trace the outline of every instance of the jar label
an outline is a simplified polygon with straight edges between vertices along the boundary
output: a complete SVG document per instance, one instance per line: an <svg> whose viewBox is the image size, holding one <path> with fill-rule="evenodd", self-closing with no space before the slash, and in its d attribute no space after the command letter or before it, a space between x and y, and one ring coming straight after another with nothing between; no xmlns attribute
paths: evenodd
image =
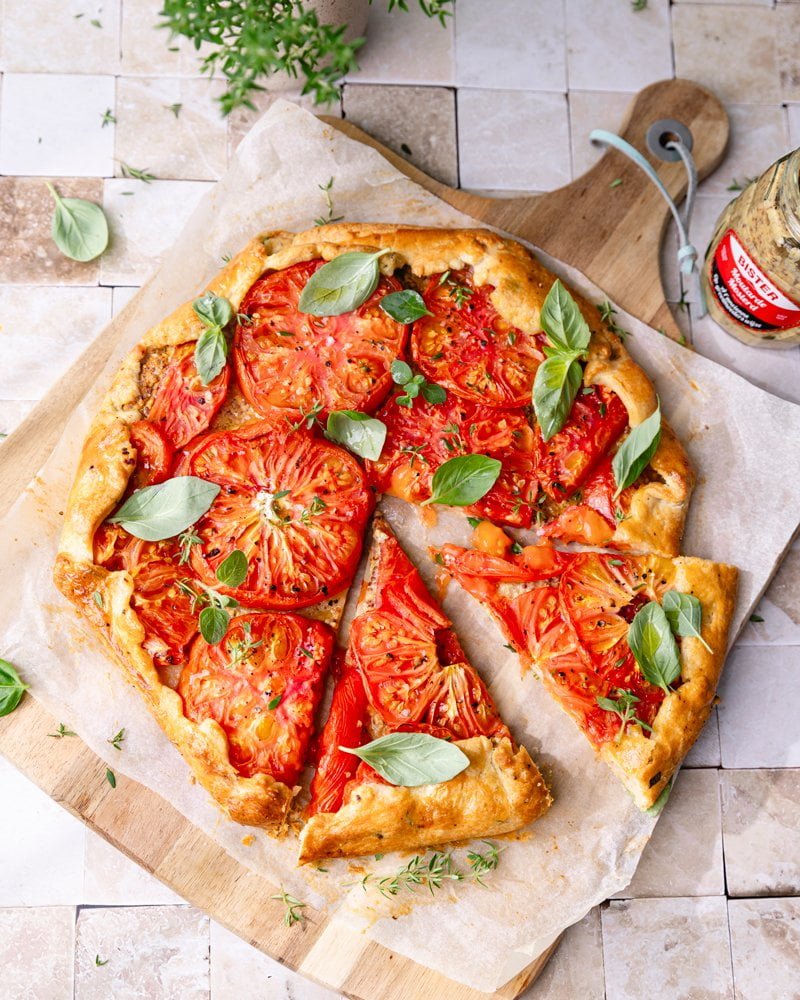
<svg viewBox="0 0 800 1000"><path fill-rule="evenodd" d="M763 331L790 329L800 325L800 304L788 298L762 270L742 244L733 229L728 229L718 244L713 258L711 270L711 283L714 294L721 307L734 319L750 330Z"/></svg>

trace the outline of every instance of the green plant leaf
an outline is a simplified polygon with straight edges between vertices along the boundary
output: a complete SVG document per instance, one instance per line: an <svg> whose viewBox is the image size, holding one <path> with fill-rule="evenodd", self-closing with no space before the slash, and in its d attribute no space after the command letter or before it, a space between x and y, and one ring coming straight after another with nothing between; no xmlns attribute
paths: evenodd
<svg viewBox="0 0 800 1000"><path fill-rule="evenodd" d="M613 457L612 468L617 488L613 498L616 499L623 490L634 483L646 467L657 450L661 437L661 419L660 402L658 402L655 411L637 426L633 428Z"/></svg>
<svg viewBox="0 0 800 1000"><path fill-rule="evenodd" d="M232 305L226 298L218 296L212 292L206 292L203 296L194 300L192 306L194 311L207 327L217 327L222 328L226 327L233 317L234 313Z"/></svg>
<svg viewBox="0 0 800 1000"><path fill-rule="evenodd" d="M583 352L589 345L591 334L589 327L576 302L560 281L556 279L548 293L542 307L540 319L542 327L552 345L560 352Z"/></svg>
<svg viewBox="0 0 800 1000"><path fill-rule="evenodd" d="M480 499L491 489L500 475L502 464L499 460L480 454L471 454L454 457L439 466L433 476L431 485L432 496L421 504L436 503L451 506L468 506Z"/></svg>
<svg viewBox="0 0 800 1000"><path fill-rule="evenodd" d="M425 381L422 386L422 394L424 399L429 403L433 405L438 405L444 403L447 395L445 389L441 385Z"/></svg>
<svg viewBox="0 0 800 1000"><path fill-rule="evenodd" d="M693 595L672 590L664 592L662 600L662 606L666 615L673 633L682 637L692 637L698 639L709 652L713 652L711 648L701 635L702 621L702 607L699 599Z"/></svg>
<svg viewBox="0 0 800 1000"><path fill-rule="evenodd" d="M380 420L358 411L348 410L332 411L327 418L326 436L331 440L342 445L355 454L363 458L375 461L379 459L385 442L387 431L386 425Z"/></svg>
<svg viewBox="0 0 800 1000"><path fill-rule="evenodd" d="M340 750L353 754L368 764L386 780L395 785L410 787L428 784L437 784L451 779L469 766L469 758L454 744L424 733L401 733L395 732L381 737L359 748L339 747Z"/></svg>
<svg viewBox="0 0 800 1000"><path fill-rule="evenodd" d="M679 650L664 609L656 601L651 601L637 612L628 629L627 640L644 677L651 683L662 688L665 692L669 694L669 685L680 676L681 666Z"/></svg>
<svg viewBox="0 0 800 1000"><path fill-rule="evenodd" d="M573 354L557 354L547 358L537 369L533 389L533 403L536 416L544 441L548 441L561 429L568 418L582 380L582 368Z"/></svg>
<svg viewBox="0 0 800 1000"><path fill-rule="evenodd" d="M307 282L299 298L298 309L302 313L320 316L335 316L354 310L364 303L376 289L380 275L378 259L391 251L384 249L373 253L353 252L340 255L318 269Z"/></svg>
<svg viewBox="0 0 800 1000"><path fill-rule="evenodd" d="M201 334L196 343L194 357L197 370L203 384L208 385L218 376L225 366L227 361L229 346L227 338L223 330L218 327L208 327Z"/></svg>
<svg viewBox="0 0 800 1000"><path fill-rule="evenodd" d="M52 223L52 238L58 248L65 256L82 263L95 259L102 254L108 245L109 235L107 220L100 206L83 199L73 198L61 198L51 183L47 182L47 186L55 202L55 210Z"/></svg>
<svg viewBox="0 0 800 1000"><path fill-rule="evenodd" d="M8 660L0 659L0 718L10 714L19 704L25 691L30 687L22 681L15 667Z"/></svg>
<svg viewBox="0 0 800 1000"><path fill-rule="evenodd" d="M243 551L235 549L221 562L216 571L216 576L220 583L231 588L239 587L247 577L249 566L247 558Z"/></svg>
<svg viewBox="0 0 800 1000"><path fill-rule="evenodd" d="M417 319L427 315L432 315L426 306L420 293L412 289L404 289L404 290L391 293L383 297L380 302L381 309L397 322L405 324L413 323Z"/></svg>
<svg viewBox="0 0 800 1000"><path fill-rule="evenodd" d="M413 372L410 366L405 362L399 359L392 362L390 371L394 383L403 386L413 378Z"/></svg>
<svg viewBox="0 0 800 1000"><path fill-rule="evenodd" d="M205 607L199 615L199 624L201 633L205 641L211 645L219 643L227 633L230 622L230 616L227 611L219 607Z"/></svg>
<svg viewBox="0 0 800 1000"><path fill-rule="evenodd" d="M176 536L198 520L209 509L220 490L220 486L193 476L183 476L170 479L162 483L140 489L134 492L114 515L108 518L109 522L118 524L131 535L149 541L157 541Z"/></svg>
<svg viewBox="0 0 800 1000"><path fill-rule="evenodd" d="M677 774L677 773L672 776L664 787L653 805L644 811L647 816L659 816L666 804L670 796Z"/></svg>

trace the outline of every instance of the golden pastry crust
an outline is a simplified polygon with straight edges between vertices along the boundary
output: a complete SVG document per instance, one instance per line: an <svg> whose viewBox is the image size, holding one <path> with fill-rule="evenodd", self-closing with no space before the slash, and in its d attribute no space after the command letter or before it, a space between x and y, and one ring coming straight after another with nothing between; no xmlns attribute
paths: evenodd
<svg viewBox="0 0 800 1000"><path fill-rule="evenodd" d="M466 770L446 783L410 788L368 783L362 784L337 813L321 813L311 817L300 832L300 864L331 857L353 857L387 851L412 850L475 837L492 837L515 830L541 816L551 805L550 794L525 748L514 749L508 739L492 740L486 737L476 737L455 743L469 758L470 763Z"/></svg>

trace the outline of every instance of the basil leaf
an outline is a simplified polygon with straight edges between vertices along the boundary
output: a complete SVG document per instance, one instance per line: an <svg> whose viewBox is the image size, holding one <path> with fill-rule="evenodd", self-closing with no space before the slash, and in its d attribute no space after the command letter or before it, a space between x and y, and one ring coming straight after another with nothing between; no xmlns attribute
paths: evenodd
<svg viewBox="0 0 800 1000"><path fill-rule="evenodd" d="M245 553L235 548L219 565L216 571L216 577L222 585L234 588L240 586L247 577L249 566Z"/></svg>
<svg viewBox="0 0 800 1000"><path fill-rule="evenodd" d="M376 289L380 275L378 259L391 251L385 249L373 253L353 252L340 255L318 269L307 282L299 298L298 310L303 313L320 316L335 316L354 310L365 302Z"/></svg>
<svg viewBox="0 0 800 1000"><path fill-rule="evenodd" d="M426 306L420 293L412 289L404 289L404 290L391 293L383 297L380 302L380 308L398 323L408 324L425 315L432 315Z"/></svg>
<svg viewBox="0 0 800 1000"><path fill-rule="evenodd" d="M627 640L644 677L651 683L662 688L665 692L669 694L669 685L680 676L681 670L679 650L664 609L656 602L650 602L638 611L628 629Z"/></svg>
<svg viewBox="0 0 800 1000"><path fill-rule="evenodd" d="M10 714L19 704L25 691L30 687L23 682L14 666L8 661L0 658L0 718Z"/></svg>
<svg viewBox="0 0 800 1000"><path fill-rule="evenodd" d="M233 308L231 304L226 298L220 297L212 292L207 292L201 297L193 301L192 306L194 311L207 327L215 327L224 328L233 319Z"/></svg>
<svg viewBox="0 0 800 1000"><path fill-rule="evenodd" d="M219 374L223 369L227 361L229 346L226 335L221 328L214 326L205 329L196 342L194 358L196 367L201 380L204 385L209 385Z"/></svg>
<svg viewBox="0 0 800 1000"><path fill-rule="evenodd" d="M326 436L331 440L343 445L350 451L363 458L375 461L379 459L385 442L387 431L386 425L380 420L358 411L348 410L332 411L328 417L326 428Z"/></svg>
<svg viewBox="0 0 800 1000"><path fill-rule="evenodd" d="M394 382L399 385L404 385L412 379L413 375L411 367L405 362L401 360L394 360L391 365L391 375Z"/></svg>
<svg viewBox="0 0 800 1000"><path fill-rule="evenodd" d="M659 816L668 800L674 784L677 774L673 774L659 795L654 804L644 811L647 816Z"/></svg>
<svg viewBox="0 0 800 1000"><path fill-rule="evenodd" d="M582 380L582 368L573 354L554 354L546 359L537 369L533 389L533 405L543 440L547 441L562 428L568 418Z"/></svg>
<svg viewBox="0 0 800 1000"><path fill-rule="evenodd" d="M549 291L542 307L540 321L543 329L551 343L560 351L571 352L582 352L588 347L591 335L589 327L576 302L560 281L556 279Z"/></svg>
<svg viewBox="0 0 800 1000"><path fill-rule="evenodd" d="M427 402L433 405L437 405L445 402L446 398L446 391L442 386L435 383L430 383L426 381L422 387L422 395Z"/></svg>
<svg viewBox="0 0 800 1000"><path fill-rule="evenodd" d="M73 198L61 198L51 183L45 182L55 202L55 208L51 232L53 240L60 251L66 256L76 261L85 262L92 260L102 254L108 245L109 235L107 220L100 206L83 199Z"/></svg>
<svg viewBox="0 0 800 1000"><path fill-rule="evenodd" d="M654 412L632 430L614 456L612 462L612 468L617 487L614 497L615 500L623 490L634 483L642 473L657 450L661 437L661 414L659 401Z"/></svg>
<svg viewBox="0 0 800 1000"><path fill-rule="evenodd" d="M338 747L343 751L353 754L371 766L384 779L395 785L410 787L428 784L437 784L451 779L469 766L469 758L454 744L424 733L390 733L358 748Z"/></svg>
<svg viewBox="0 0 800 1000"><path fill-rule="evenodd" d="M692 595L681 592L671 590L664 593L662 601L662 606L674 634L684 637L692 637L698 639L709 652L713 652L707 642L701 636L702 618L702 607L699 599Z"/></svg>
<svg viewBox="0 0 800 1000"><path fill-rule="evenodd" d="M452 506L467 506L482 498L492 487L500 475L502 464L499 460L480 454L455 456L438 467L432 478L432 494L430 498L422 502L422 505L437 503Z"/></svg>
<svg viewBox="0 0 800 1000"><path fill-rule="evenodd" d="M227 633L230 622L230 615L224 609L217 607L205 607L199 615L199 624L201 633L205 641L211 645L219 643Z"/></svg>
<svg viewBox="0 0 800 1000"><path fill-rule="evenodd" d="M134 536L149 541L158 541L178 535L208 511L220 490L218 485L193 476L183 476L170 479L158 484L135 491L122 506L108 521L120 524L125 531Z"/></svg>

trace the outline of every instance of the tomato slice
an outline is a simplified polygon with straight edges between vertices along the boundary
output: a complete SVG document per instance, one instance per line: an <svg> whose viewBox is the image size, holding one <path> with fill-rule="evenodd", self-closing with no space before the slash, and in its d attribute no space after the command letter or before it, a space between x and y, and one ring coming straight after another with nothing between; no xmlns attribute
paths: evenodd
<svg viewBox="0 0 800 1000"><path fill-rule="evenodd" d="M197 611L193 608L191 597L177 584L187 575L177 560L177 547L174 539L157 542L148 542L131 536L118 526L103 523L94 537L94 561L110 571L127 571L133 579L134 592L131 603L141 622L145 632L144 647L153 658L157 666L164 668L182 664L186 658L186 648L197 631Z"/></svg>
<svg viewBox="0 0 800 1000"><path fill-rule="evenodd" d="M259 613L236 616L222 642L210 646L200 635L193 644L188 662L181 674L178 691L183 699L185 715L197 723L213 718L228 736L230 763L246 778L263 772L292 787L302 772L332 652L335 635L327 625L289 613Z"/></svg>
<svg viewBox="0 0 800 1000"><path fill-rule="evenodd" d="M494 407L522 406L529 404L536 370L544 358L542 347L545 341L543 334L523 331L513 327L501 318L491 301L492 285L474 285L472 268L435 275L431 278L423 295L430 316L424 316L415 322L412 331L412 352L414 360L427 379L439 383L458 396Z"/></svg>
<svg viewBox="0 0 800 1000"><path fill-rule="evenodd" d="M618 396L603 387L590 385L578 393L566 424L549 441L543 442L537 427L537 443L538 449L537 472L542 489L554 500L563 501L583 483L623 433L628 425L627 410Z"/></svg>
<svg viewBox="0 0 800 1000"><path fill-rule="evenodd" d="M298 299L308 280L324 262L315 260L296 264L263 276L252 286L241 305L240 312L251 319L236 326L234 356L238 379L246 398L256 410L268 416L271 407L286 407L308 411L319 405L323 415L332 410L351 409L374 412L392 387L390 364L404 352L408 327L393 320L378 307L383 295L403 289L395 277L382 276L374 293L358 308L341 316L320 317L298 312Z"/></svg>
<svg viewBox="0 0 800 1000"><path fill-rule="evenodd" d="M440 672L438 689L428 705L424 720L427 725L444 729L455 739L465 739L479 735L491 737L509 737L509 731L500 718L493 702L484 684L473 668L465 662L446 665Z"/></svg>
<svg viewBox="0 0 800 1000"><path fill-rule="evenodd" d="M201 542L192 546L191 563L194 572L205 582L253 608L292 609L310 606L345 589L352 579L360 554L364 528L373 500L361 468L351 455L303 428L290 433L265 421L235 431L212 433L200 441L184 458L181 469L223 487L209 510L193 527ZM239 587L223 587L217 582L216 569L235 548L243 551L250 565L246 579Z"/></svg>
<svg viewBox="0 0 800 1000"><path fill-rule="evenodd" d="M177 449L183 447L197 435L207 430L226 397L230 376L230 366L226 365L218 376L208 385L203 385L194 363L194 343L177 346L161 376L147 416L149 422L158 426L167 440Z"/></svg>
<svg viewBox="0 0 800 1000"><path fill-rule="evenodd" d="M382 491L416 504L431 497L431 480L436 469L446 461L458 455L478 453L499 459L502 463L501 475L490 491L466 511L499 523L522 527L530 527L538 489L535 473L535 435L522 410L494 408L459 398L451 393L443 404L431 405L418 396L412 408L402 407L391 398L380 411L379 418L387 425L387 436L380 460L366 463L370 482Z"/></svg>
<svg viewBox="0 0 800 1000"><path fill-rule="evenodd" d="M137 452L137 461L132 483L133 488L137 489L161 483L169 477L174 454L174 448L159 425L146 421L137 421L130 426L130 439Z"/></svg>

